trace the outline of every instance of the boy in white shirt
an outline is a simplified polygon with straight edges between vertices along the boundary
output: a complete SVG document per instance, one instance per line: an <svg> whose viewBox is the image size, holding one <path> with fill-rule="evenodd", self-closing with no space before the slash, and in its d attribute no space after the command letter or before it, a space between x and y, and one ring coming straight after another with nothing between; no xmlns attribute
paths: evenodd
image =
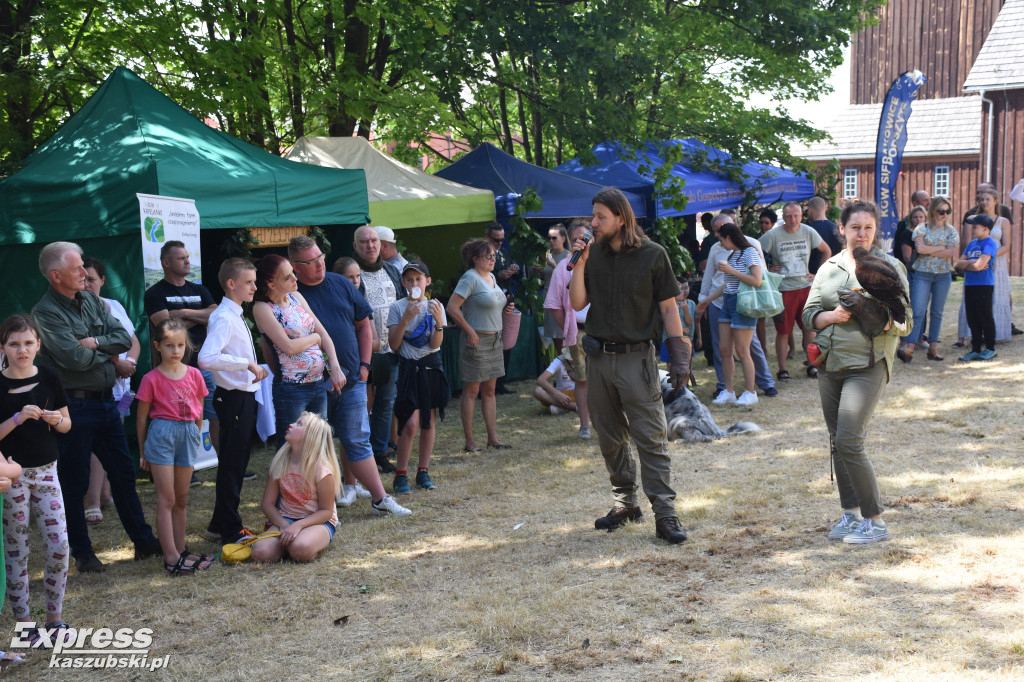
<svg viewBox="0 0 1024 682"><path fill-rule="evenodd" d="M250 456L250 443L256 420L256 393L259 384L269 373L257 364L251 333L243 317L242 303L251 303L255 292L256 273L253 264L241 258L231 258L223 263L219 272L219 281L225 293L221 303L210 315L206 339L199 354L198 363L201 368L212 371L216 388L213 401L219 419L220 445L216 483L216 499L213 515L204 536L208 539L228 544L252 534L244 526L238 511L242 481Z"/></svg>

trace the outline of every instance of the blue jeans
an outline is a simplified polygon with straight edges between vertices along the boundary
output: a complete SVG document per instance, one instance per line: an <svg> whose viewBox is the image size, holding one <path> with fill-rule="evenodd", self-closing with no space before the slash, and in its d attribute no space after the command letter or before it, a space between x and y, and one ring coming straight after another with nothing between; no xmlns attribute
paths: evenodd
<svg viewBox="0 0 1024 682"><path fill-rule="evenodd" d="M325 418L327 414L326 387L326 381L322 380L306 383L288 383L275 380L272 386L273 401L275 412L276 440L276 448L281 448L285 442L284 438L288 427L298 419L303 412L310 412Z"/></svg>
<svg viewBox="0 0 1024 682"><path fill-rule="evenodd" d="M373 452L370 446L370 429L366 405L367 401L366 382L347 383L340 394L331 392L327 395L328 421L345 450L348 462L356 462L373 457Z"/></svg>
<svg viewBox="0 0 1024 682"><path fill-rule="evenodd" d="M775 381L763 349L755 332L752 338L750 350L755 369L755 381L758 388L764 390L775 386ZM724 389L722 375L720 351L718 345L718 325L722 310L711 303L707 309L710 327L714 367L717 379L716 387L719 391Z"/></svg>
<svg viewBox="0 0 1024 682"><path fill-rule="evenodd" d="M385 453L388 449L394 403L397 395L397 355L393 353L380 354L376 353L372 355L372 382L375 388L375 395L370 418L370 443L374 453Z"/></svg>
<svg viewBox="0 0 1024 682"><path fill-rule="evenodd" d="M928 326L928 343L938 342L944 307L951 284L951 273L937 274L917 271L911 283L911 303L913 311L914 326L907 340L915 345L920 343L930 299L930 310Z"/></svg>
<svg viewBox="0 0 1024 682"><path fill-rule="evenodd" d="M145 545L156 541L152 529L146 522L135 484L136 470L128 449L121 417L113 400L100 400L68 398L68 411L73 425L67 434L58 434L59 455L58 460L58 474L64 497L70 551L76 558L94 555L83 508L83 500L88 488L90 475L91 453L95 453L107 474L114 503L123 527L136 546Z"/></svg>

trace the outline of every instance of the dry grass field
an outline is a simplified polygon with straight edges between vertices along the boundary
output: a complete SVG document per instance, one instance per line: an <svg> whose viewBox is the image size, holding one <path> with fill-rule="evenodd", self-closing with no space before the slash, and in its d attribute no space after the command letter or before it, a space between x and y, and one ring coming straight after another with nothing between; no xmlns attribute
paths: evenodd
<svg viewBox="0 0 1024 682"><path fill-rule="evenodd" d="M712 411L723 427L739 419L756 421L765 431L705 445L671 445L678 512L691 540L677 547L657 541L646 501L644 522L609 534L592 528L613 502L597 443L577 441L575 416L545 416L530 398L528 381L510 385L519 395L499 398L499 431L513 451L463 454L457 403L442 426L431 474L440 488L401 499L415 514L407 519L372 519L366 500L341 513L334 544L312 565L218 565L197 577L167 578L157 559L136 563L113 511L91 532L101 559L110 564L104 575L70 575L64 616L75 627L152 628L152 656L169 656L169 670L150 674L128 670L103 673L105 679L311 679L378 680L434 679L741 680L967 680L1024 679L1024 467L1024 387L1024 336L998 347L999 358L983 364L958 365L952 343L961 286L954 286L941 338L946 362L928 362L920 352L911 365L899 365L872 424L868 449L879 474L891 541L857 547L827 540L826 531L838 514L838 496L829 480L827 441L814 380L799 376L753 408L717 407ZM192 490L189 515L190 545L196 550L215 551L201 536L214 498L213 472L205 472L203 486ZM260 478L244 487L244 518L253 529L262 525L259 502L270 456L269 448L253 458ZM38 651L7 674L14 679L78 679L84 671L48 671L49 656ZM708 403L715 379L697 360L698 395ZM32 590L41 620L41 561L32 558ZM139 483L149 520L155 507L152 485ZM11 612L5 608L0 631L12 632ZM1024 304L1024 284L1014 281L1015 297Z"/></svg>

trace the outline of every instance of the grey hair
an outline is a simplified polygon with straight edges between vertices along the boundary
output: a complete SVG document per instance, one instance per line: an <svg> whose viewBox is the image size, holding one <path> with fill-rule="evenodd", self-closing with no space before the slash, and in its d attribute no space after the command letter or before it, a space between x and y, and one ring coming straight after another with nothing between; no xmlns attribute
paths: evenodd
<svg viewBox="0 0 1024 682"><path fill-rule="evenodd" d="M721 226L726 223L735 223L735 222L731 214L725 213L723 212L716 215L712 220L711 225L713 229Z"/></svg>
<svg viewBox="0 0 1024 682"><path fill-rule="evenodd" d="M43 276L48 279L51 271L61 268L65 263L66 254L72 251L80 255L83 255L83 250L78 244L64 241L58 241L46 245L40 252L39 261L39 268Z"/></svg>

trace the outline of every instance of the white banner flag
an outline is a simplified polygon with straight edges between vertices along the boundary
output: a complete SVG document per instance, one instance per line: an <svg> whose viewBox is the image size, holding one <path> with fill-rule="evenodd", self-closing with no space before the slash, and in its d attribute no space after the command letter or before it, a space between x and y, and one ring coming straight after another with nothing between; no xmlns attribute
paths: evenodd
<svg viewBox="0 0 1024 682"><path fill-rule="evenodd" d="M143 194L139 193L140 218L145 287L149 288L164 277L160 259L160 250L167 241L183 241L191 262L191 273L186 277L190 281L202 284L202 274L200 252L200 217L193 200L180 198Z"/></svg>

